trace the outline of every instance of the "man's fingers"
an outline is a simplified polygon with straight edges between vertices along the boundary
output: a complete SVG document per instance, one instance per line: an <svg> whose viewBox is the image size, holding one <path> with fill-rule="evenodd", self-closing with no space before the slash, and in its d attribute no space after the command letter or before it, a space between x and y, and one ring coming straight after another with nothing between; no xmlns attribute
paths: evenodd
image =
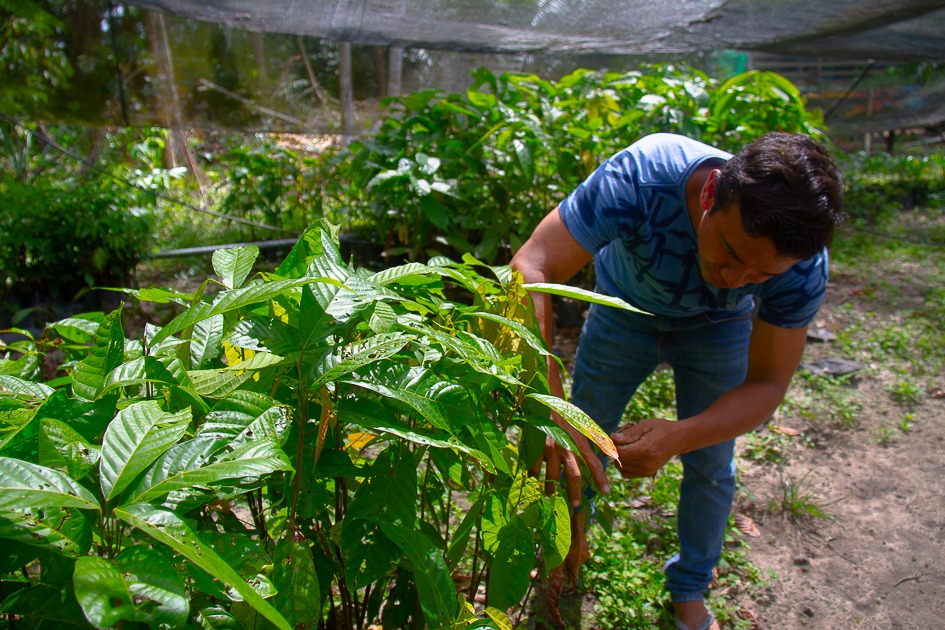
<svg viewBox="0 0 945 630"><path fill-rule="evenodd" d="M580 468L575 454L571 451L566 451L564 457L564 465L566 480L566 488L568 499L572 507L577 507L581 505L582 501L582 477Z"/></svg>

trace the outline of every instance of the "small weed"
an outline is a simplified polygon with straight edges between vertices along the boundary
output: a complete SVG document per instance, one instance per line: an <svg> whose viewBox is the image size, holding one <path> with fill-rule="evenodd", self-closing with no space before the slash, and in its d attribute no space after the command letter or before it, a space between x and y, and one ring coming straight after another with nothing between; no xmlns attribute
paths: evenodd
<svg viewBox="0 0 945 630"><path fill-rule="evenodd" d="M836 523L836 518L825 510L833 503L826 503L806 488L807 480L812 471L808 471L804 476L796 481L785 475L783 468L779 467L780 487L780 494L770 501L768 507L769 511L779 514L797 524L803 521L820 519Z"/></svg>
<svg viewBox="0 0 945 630"><path fill-rule="evenodd" d="M897 437L895 433L886 425L880 425L876 430L874 438L875 443L886 448L896 441Z"/></svg>
<svg viewBox="0 0 945 630"><path fill-rule="evenodd" d="M741 452L741 457L757 463L766 462L779 463L783 461L784 451L790 442L790 438L770 431L753 431L743 436L743 446Z"/></svg>
<svg viewBox="0 0 945 630"><path fill-rule="evenodd" d="M913 430L914 426L914 421L915 413L906 413L900 420L898 425L900 430L904 433L908 434Z"/></svg>
<svg viewBox="0 0 945 630"><path fill-rule="evenodd" d="M917 385L913 382L909 380L901 380L887 388L892 394L896 401L902 404L911 405L920 403L922 399L923 393L922 388Z"/></svg>

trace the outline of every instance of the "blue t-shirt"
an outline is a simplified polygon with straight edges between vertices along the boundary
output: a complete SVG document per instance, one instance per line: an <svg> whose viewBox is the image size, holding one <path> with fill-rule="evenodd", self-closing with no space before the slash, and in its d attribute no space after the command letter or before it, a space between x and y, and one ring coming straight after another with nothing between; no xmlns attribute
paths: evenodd
<svg viewBox="0 0 945 630"><path fill-rule="evenodd" d="M697 167L710 159L728 160L732 155L683 136L660 133L645 137L610 158L560 204L559 211L565 226L580 245L595 255L595 269L599 290L622 299L645 311L664 316L685 317L703 313L720 316L750 311L753 305L752 296L759 296L761 303L758 316L767 323L786 328L803 327L813 319L823 299L827 282L828 259L826 250L811 258L799 262L786 272L761 283L751 284L735 289L719 289L703 280L700 270L697 239L686 204L685 183Z"/></svg>

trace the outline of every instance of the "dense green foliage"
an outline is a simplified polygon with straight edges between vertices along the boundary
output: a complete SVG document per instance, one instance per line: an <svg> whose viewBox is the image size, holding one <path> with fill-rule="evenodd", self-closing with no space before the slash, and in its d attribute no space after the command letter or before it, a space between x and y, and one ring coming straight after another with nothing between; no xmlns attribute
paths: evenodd
<svg viewBox="0 0 945 630"><path fill-rule="evenodd" d="M471 87L463 94L444 94L432 89L385 101L389 111L376 134L353 144L336 159L346 206L358 221L368 225L390 254L404 253L413 261L440 253L472 252L486 261L503 261L522 244L543 216L593 171L600 161L648 133L663 131L681 133L732 150L772 129L820 135L820 114L808 111L803 97L789 81L773 73L752 71L721 84L687 65L661 64L623 73L607 73L581 69L555 82L534 76L507 73L497 76L482 68L474 73Z"/></svg>
<svg viewBox="0 0 945 630"><path fill-rule="evenodd" d="M547 418L550 406L606 450L613 446L590 419L568 403L548 395L543 370L547 350L523 301L527 287L506 267L487 267L469 256L461 263L438 259L371 273L342 263L329 225L309 229L275 272L249 277L258 251L253 247L219 250L213 257L217 276L190 295L166 288L128 291L139 300L180 304L181 313L163 327L147 325L140 339L125 338L121 311L66 319L51 325L39 339L17 329L0 362L0 535L7 553L0 566L3 612L30 626L60 622L105 628L124 621L177 628L196 623L218 627L262 627L262 618L278 627L364 627L378 620L388 627L508 627L507 610L517 607L530 589L535 568L545 572L561 563L570 545L569 508L561 494L544 495L541 483L527 474L548 434L567 444L570 438ZM41 362L59 354L62 375L43 383ZM484 610L471 606L481 586L489 604Z"/></svg>
<svg viewBox="0 0 945 630"><path fill-rule="evenodd" d="M134 190L117 185L106 178L78 183L74 181L58 181L48 177L36 177L27 182L6 178L0 181L0 272L5 289L24 301L33 295L69 302L83 289L96 285L115 286L123 284L145 252L150 226Z"/></svg>

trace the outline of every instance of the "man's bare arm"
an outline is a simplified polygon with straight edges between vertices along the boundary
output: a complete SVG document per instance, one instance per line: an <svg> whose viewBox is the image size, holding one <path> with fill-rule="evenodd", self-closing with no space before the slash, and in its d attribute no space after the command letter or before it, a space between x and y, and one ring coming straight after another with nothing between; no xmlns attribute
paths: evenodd
<svg viewBox="0 0 945 630"><path fill-rule="evenodd" d="M625 427L613 436L619 452L622 465L621 472L627 477L651 477L672 456L720 443L747 433L769 419L782 401L802 356L806 342L806 328L789 329L775 326L757 319L754 325L750 344L748 372L744 382L721 397L705 411L682 422L671 422L660 419L649 419L635 425Z"/></svg>

